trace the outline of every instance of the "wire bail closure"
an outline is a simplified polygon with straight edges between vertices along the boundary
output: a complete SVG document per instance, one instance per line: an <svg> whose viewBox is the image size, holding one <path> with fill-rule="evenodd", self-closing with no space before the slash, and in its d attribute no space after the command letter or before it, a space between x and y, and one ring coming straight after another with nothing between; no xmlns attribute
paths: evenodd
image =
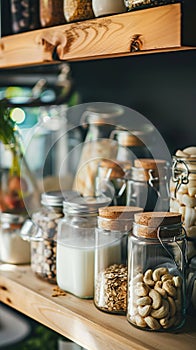
<svg viewBox="0 0 196 350"><path fill-rule="evenodd" d="M179 159L175 159L175 160L172 167L172 179L176 184L175 190L174 193L175 199L176 197L177 192L182 184L188 184L189 180L189 170L187 165L184 160ZM177 167L178 164L182 164L184 166L184 170L180 171L179 170Z"/></svg>

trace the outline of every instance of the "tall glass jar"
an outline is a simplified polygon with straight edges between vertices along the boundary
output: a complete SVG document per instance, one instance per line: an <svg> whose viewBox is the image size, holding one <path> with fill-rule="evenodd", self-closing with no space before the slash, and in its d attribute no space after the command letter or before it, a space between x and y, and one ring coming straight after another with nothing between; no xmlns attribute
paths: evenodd
<svg viewBox="0 0 196 350"><path fill-rule="evenodd" d="M106 312L118 314L125 314L127 306L127 237L132 228L134 214L143 210L141 208L120 206L112 206L99 209L98 224L95 235L96 242L95 259L95 285L94 302L97 308Z"/></svg>
<svg viewBox="0 0 196 350"><path fill-rule="evenodd" d="M136 214L133 226L133 233L129 235L128 244L128 298L127 319L133 325L144 330L165 331L174 330L181 327L184 323L185 319L186 304L185 300L186 286L186 277L185 273L186 261L186 236L181 221L181 215L177 213L159 212L147 212L149 213Z"/></svg>
<svg viewBox="0 0 196 350"><path fill-rule="evenodd" d="M92 8L92 0L64 0L64 15L67 22L78 21L93 18L94 16L94 14Z"/></svg>
<svg viewBox="0 0 196 350"><path fill-rule="evenodd" d="M191 258L196 255L196 146L192 147L188 147L183 150L178 150L173 158L172 173L172 177L170 183L170 193L171 197L170 202L170 212L179 212L182 216L182 220L187 233L188 239L188 258Z"/></svg>
<svg viewBox="0 0 196 350"><path fill-rule="evenodd" d="M99 198L91 197L79 197L69 201L64 201L63 205L65 217L58 223L57 248L57 283L60 288L80 298L93 298L94 292L94 262L95 240L95 229L97 222L97 218L98 208L109 204L110 200L104 197Z"/></svg>
<svg viewBox="0 0 196 350"><path fill-rule="evenodd" d="M63 8L63 0L40 0L40 20L42 27L46 27L50 26L57 25L65 23L65 20Z"/></svg>
<svg viewBox="0 0 196 350"><path fill-rule="evenodd" d="M124 162L113 160L104 159L99 163L98 168L97 175L95 179L95 192L97 196L103 194L108 196L112 198L111 205L126 205L126 190L127 184L126 186L127 181L126 176L127 172L129 172L131 168L131 162L128 161Z"/></svg>
<svg viewBox="0 0 196 350"><path fill-rule="evenodd" d="M159 211L167 211L169 208L169 191L168 168L165 160L149 159L136 159L132 168L130 178L127 184L127 205L135 205L144 208L144 211L150 211L154 210Z"/></svg>
<svg viewBox="0 0 196 350"><path fill-rule="evenodd" d="M132 10L144 8L149 7L164 5L172 3L180 2L177 0L125 0L125 3L129 11Z"/></svg>
<svg viewBox="0 0 196 350"><path fill-rule="evenodd" d="M59 219L63 217L63 197L62 193L58 192L48 192L41 195L41 203L42 205L40 209L32 215L33 229L30 239L31 241L31 266L32 270L37 276L42 278L52 283L56 283L56 246L57 226Z"/></svg>
<svg viewBox="0 0 196 350"><path fill-rule="evenodd" d="M5 263L16 264L26 264L30 263L30 245L28 241L21 238L20 233L23 224L25 219L23 216L6 213L1 213L0 216L0 260Z"/></svg>

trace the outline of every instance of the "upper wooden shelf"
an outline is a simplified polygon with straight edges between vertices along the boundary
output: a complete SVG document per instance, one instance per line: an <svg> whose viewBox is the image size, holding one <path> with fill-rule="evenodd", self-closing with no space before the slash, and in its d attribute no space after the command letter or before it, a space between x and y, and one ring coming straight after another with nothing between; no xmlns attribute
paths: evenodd
<svg viewBox="0 0 196 350"><path fill-rule="evenodd" d="M196 332L195 318L189 317L183 329L174 334L168 333L148 332L137 329L128 323L125 316L111 315L98 310L94 305L92 300L83 300L67 293L65 296L52 297L54 287L48 283L37 278L31 271L30 266L22 266L18 267L6 264L0 265L0 301L38 321L89 350L106 350L110 349L115 350L172 350L176 349L183 350L195 350Z"/></svg>
<svg viewBox="0 0 196 350"><path fill-rule="evenodd" d="M179 3L157 7L89 20L47 28L15 35L4 37L0 40L0 68L5 68L57 62L61 60L85 60L123 56L145 53L192 49L196 49L196 38L195 34L196 12L194 0L185 2L183 6Z"/></svg>

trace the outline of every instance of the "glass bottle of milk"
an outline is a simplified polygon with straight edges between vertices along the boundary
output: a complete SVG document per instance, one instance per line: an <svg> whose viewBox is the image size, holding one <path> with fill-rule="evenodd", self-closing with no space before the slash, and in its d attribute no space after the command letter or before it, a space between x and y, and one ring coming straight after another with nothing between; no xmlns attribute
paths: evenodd
<svg viewBox="0 0 196 350"><path fill-rule="evenodd" d="M60 220L58 224L56 262L57 283L60 288L78 297L88 299L93 298L94 292L94 262L95 240L95 229L97 222L97 215L99 207L107 206L110 203L111 199L106 197L78 197L70 201L64 201L63 205L64 207L64 218Z"/></svg>

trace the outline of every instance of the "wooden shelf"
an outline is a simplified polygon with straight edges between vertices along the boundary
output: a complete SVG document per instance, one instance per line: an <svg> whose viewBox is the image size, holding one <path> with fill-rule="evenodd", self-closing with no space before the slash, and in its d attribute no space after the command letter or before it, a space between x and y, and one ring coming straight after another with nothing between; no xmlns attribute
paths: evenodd
<svg viewBox="0 0 196 350"><path fill-rule="evenodd" d="M54 287L48 283L37 278L31 271L30 266L24 266L18 267L6 264L0 265L0 301L21 312L27 315L86 348L92 350L106 350L110 349L115 350L172 350L176 349L183 350L191 350L195 349L196 333L196 328L195 319L189 317L185 326L182 330L175 334L167 333L147 332L137 329L128 323L125 316L112 315L102 312L95 307L92 300L83 300L75 297L67 293L65 296L52 297Z"/></svg>
<svg viewBox="0 0 196 350"><path fill-rule="evenodd" d="M0 68L4 68L49 63L54 63L64 60L70 61L77 60L87 60L131 55L148 53L194 49L196 48L196 38L194 38L196 18L194 1L190 0L188 8L182 7L180 3L173 4L157 7L89 20L57 26L5 37L0 40Z"/></svg>

